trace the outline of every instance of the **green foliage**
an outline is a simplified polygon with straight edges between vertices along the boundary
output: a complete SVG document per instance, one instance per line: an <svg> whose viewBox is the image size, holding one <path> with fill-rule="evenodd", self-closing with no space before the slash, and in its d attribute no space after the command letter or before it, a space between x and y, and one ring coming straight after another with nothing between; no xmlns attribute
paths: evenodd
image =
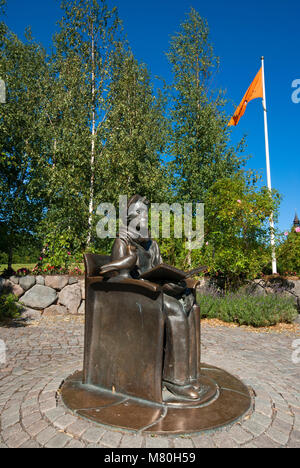
<svg viewBox="0 0 300 468"><path fill-rule="evenodd" d="M103 157L102 172L107 182L105 187L107 199L117 200L116 196L123 193L131 196L136 193L141 193L153 201L166 200L168 184L167 175L158 154L163 152L166 143L167 133L167 122L164 116L164 110L166 102L165 97L160 93L155 97L146 66L138 63L130 50L125 49L123 45L119 44L113 56L112 65L112 77L107 98L109 109L104 126L106 134L105 139L105 147Z"/></svg>
<svg viewBox="0 0 300 468"><path fill-rule="evenodd" d="M300 228L293 227L279 247L278 250L278 266L279 270L282 275L295 275L300 276Z"/></svg>
<svg viewBox="0 0 300 468"><path fill-rule="evenodd" d="M199 294L197 299L201 310L201 314L203 318L214 318L231 323L237 323L240 325L250 325L256 327L264 327L276 325L278 323L292 323L297 316L297 312L293 298L288 298L272 294L265 296L260 296L256 297L236 294L229 294L224 297L217 297Z"/></svg>
<svg viewBox="0 0 300 468"><path fill-rule="evenodd" d="M82 263L82 257L80 249L81 247L80 242L77 241L73 231L67 230L61 233L60 232L56 233L53 229L49 229L45 237L45 245L38 263L33 273L38 273L46 270L53 273L58 271L62 273L69 271L77 264Z"/></svg>
<svg viewBox="0 0 300 468"><path fill-rule="evenodd" d="M195 261L209 266L209 270L212 275L218 275L224 278L227 286L236 284L245 279L255 279L270 262L271 256L270 249L267 247L270 243L269 215L273 212L275 220L277 216L280 198L277 192L273 191L272 196L266 187L259 189L242 173L238 173L234 177L221 179L214 184L208 192L205 201L205 243L201 252L194 252Z"/></svg>
<svg viewBox="0 0 300 468"><path fill-rule="evenodd" d="M164 260L181 268L207 264L212 274L225 277L230 284L246 277L253 278L269 263L269 233L267 220L273 208L276 216L278 197L276 192L272 201L266 189L257 190L240 171L245 162L240 156L244 142L234 148L229 145L230 134L224 109L225 101L223 93L211 91L211 80L218 67L218 60L209 41L209 30L206 22L193 8L177 34L173 38L168 56L174 73L171 99L166 93L154 88L147 67L137 61L125 40L116 8L109 8L106 0L76 0L62 2L63 16L53 42L53 52L50 56L32 40L29 29L24 43L1 22L0 27L0 75L7 85L7 104L0 107L0 261L12 264L14 250L15 260L31 261L44 245L36 271L67 272L82 260L82 251L108 253L111 247L111 240L96 239L97 205L101 202L116 202L120 194L142 193L153 202L170 201L206 202L205 246L199 251L188 252L185 239L165 238L160 243ZM168 166L162 157L168 150L174 160ZM0 11L5 2L0 0Z"/></svg>
<svg viewBox="0 0 300 468"><path fill-rule="evenodd" d="M267 269L271 261L270 242L269 216L272 211L276 220L280 198L277 192L273 191L272 198L267 188L258 189L256 185L256 178L252 179L254 174L245 174L241 172L230 178L224 178L217 181L207 192L205 199L204 234L204 246L199 250L192 250L190 263L186 239L184 233L182 239L175 239L174 234L174 215L171 215L171 239L158 239L164 261L183 269L192 268L202 265L208 267L210 275L219 278L221 285L226 289L233 289L237 287L247 279L254 279Z"/></svg>
<svg viewBox="0 0 300 468"><path fill-rule="evenodd" d="M0 295L0 322L9 319L18 318L21 314L20 309L21 308L17 306L18 298L12 294L9 294L1 292Z"/></svg>
<svg viewBox="0 0 300 468"><path fill-rule="evenodd" d="M214 54L213 48L209 40L209 29L206 21L192 8L186 20L181 26L180 30L172 39L170 51L168 57L173 69L174 78L171 117L172 131L170 137L170 151L173 157L172 167L174 180L173 185L178 200L185 201L203 202L206 192L216 180L232 175L246 163L239 155L244 146L244 140L235 148L229 146L230 130L227 125L228 117L223 110L226 102L222 91L216 93L211 90L211 81L218 68L219 60Z"/></svg>
<svg viewBox="0 0 300 468"><path fill-rule="evenodd" d="M42 48L33 43L29 30L26 34L27 43L21 41L5 27L0 42L0 75L6 85L6 104L0 106L0 229L1 233L0 250L6 252L8 256L8 263L11 264L14 246L20 244L25 245L29 238L35 231L37 223L42 215L42 203L34 190L35 183L38 177L36 170L36 162L39 158L41 137L38 117L42 98L41 79L46 73L45 53Z"/></svg>

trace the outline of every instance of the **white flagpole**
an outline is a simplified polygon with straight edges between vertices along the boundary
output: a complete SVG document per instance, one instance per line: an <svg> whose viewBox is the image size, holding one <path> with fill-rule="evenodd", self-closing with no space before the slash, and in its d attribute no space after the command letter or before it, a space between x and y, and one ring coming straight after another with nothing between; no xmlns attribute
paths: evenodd
<svg viewBox="0 0 300 468"><path fill-rule="evenodd" d="M264 57L261 58L262 66L262 70L263 92L263 101L264 119L265 141L266 157L267 179L268 188L271 192L272 188L271 179L270 163L269 148L268 130L267 115L267 109L266 98L265 85L264 62ZM274 229L274 225L273 212L270 217L271 238L272 256L272 273L277 275L277 266L276 255L275 242Z"/></svg>

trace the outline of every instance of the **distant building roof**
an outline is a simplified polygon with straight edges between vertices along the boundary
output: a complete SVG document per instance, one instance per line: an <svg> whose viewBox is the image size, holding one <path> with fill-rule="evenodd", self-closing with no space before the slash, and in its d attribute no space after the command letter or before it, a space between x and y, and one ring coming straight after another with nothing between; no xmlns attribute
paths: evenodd
<svg viewBox="0 0 300 468"><path fill-rule="evenodd" d="M297 213L295 214L294 223L293 221L294 226L299 226L300 228L300 221L298 217Z"/></svg>

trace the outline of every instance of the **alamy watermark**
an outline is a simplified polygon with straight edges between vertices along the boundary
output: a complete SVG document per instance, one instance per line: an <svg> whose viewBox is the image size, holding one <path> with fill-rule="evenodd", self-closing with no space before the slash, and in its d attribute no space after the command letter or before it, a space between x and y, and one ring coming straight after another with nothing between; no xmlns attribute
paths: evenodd
<svg viewBox="0 0 300 468"><path fill-rule="evenodd" d="M296 339L298 340L294 340L292 344L292 348L295 350L292 354L292 362L295 364L300 364L300 339Z"/></svg>
<svg viewBox="0 0 300 468"><path fill-rule="evenodd" d="M0 104L5 104L6 102L6 86L4 80L3 81L0 77Z"/></svg>
<svg viewBox="0 0 300 468"><path fill-rule="evenodd" d="M0 340L0 365L2 364L6 364L6 346L4 341L2 340Z"/></svg>
<svg viewBox="0 0 300 468"><path fill-rule="evenodd" d="M128 233L134 238L159 238L161 233L161 238L168 239L172 237L171 234L173 231L175 239L186 238L186 249L193 250L200 249L204 243L204 204L198 203L194 205L191 203L175 203L171 205L166 203L154 203L149 206L141 200L133 204L128 207L128 203L127 196L120 196L118 210L120 223L119 228ZM96 227L97 235L100 239L110 238L114 239L117 235L117 211L115 206L111 203L101 203L97 209L97 215L101 217ZM151 208L151 218L149 227L149 208Z"/></svg>
<svg viewBox="0 0 300 468"><path fill-rule="evenodd" d="M295 104L299 104L300 102L300 79L295 79L292 83L292 88L296 88L293 92L291 98L293 103Z"/></svg>

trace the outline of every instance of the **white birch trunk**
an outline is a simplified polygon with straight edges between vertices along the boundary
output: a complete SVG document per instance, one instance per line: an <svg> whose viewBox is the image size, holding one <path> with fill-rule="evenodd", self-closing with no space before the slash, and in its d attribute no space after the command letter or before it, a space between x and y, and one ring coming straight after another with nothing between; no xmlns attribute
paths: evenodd
<svg viewBox="0 0 300 468"><path fill-rule="evenodd" d="M96 125L95 98L95 90L96 86L95 81L95 52L94 31L93 24L92 27L92 45L91 49L92 67L92 122L91 145L91 155L90 166L91 170L90 187L89 204L88 227L87 246L89 246L91 241L92 233L92 225L94 205L94 194L95 172L95 147Z"/></svg>

